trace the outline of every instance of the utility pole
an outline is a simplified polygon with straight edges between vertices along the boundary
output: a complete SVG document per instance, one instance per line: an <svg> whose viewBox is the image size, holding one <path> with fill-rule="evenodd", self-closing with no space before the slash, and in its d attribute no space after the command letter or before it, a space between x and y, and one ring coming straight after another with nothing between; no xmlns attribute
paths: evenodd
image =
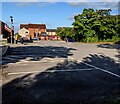
<svg viewBox="0 0 120 104"><path fill-rule="evenodd" d="M13 18L13 16L10 16L11 20L11 45L12 43L12 34L13 36L12 32L13 28L12 30Z"/></svg>

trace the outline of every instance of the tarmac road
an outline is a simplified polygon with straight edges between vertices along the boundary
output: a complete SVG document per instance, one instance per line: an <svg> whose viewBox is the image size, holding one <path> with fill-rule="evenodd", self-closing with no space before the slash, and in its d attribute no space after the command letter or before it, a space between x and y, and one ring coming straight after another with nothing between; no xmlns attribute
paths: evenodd
<svg viewBox="0 0 120 104"><path fill-rule="evenodd" d="M118 62L118 49L119 49L117 45L112 45L104 44L106 45L90 44L68 43L60 41L41 41L39 42L31 43L24 45L19 44L11 46L11 50L10 54L3 58L3 84L2 88L3 92L3 104L7 104L16 103L21 104L21 103L25 104L36 103L40 104L41 103L54 104L52 103L61 104L71 103L74 104L112 104L112 102L120 99L120 68Z"/></svg>

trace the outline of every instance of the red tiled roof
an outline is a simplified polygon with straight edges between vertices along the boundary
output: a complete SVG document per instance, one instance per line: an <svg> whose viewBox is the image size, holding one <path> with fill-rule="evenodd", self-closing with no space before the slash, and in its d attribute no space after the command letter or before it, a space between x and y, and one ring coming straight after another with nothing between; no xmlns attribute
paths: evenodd
<svg viewBox="0 0 120 104"><path fill-rule="evenodd" d="M44 24L20 24L20 28L24 28L23 27L27 29L30 28L35 28L46 29L46 25Z"/></svg>
<svg viewBox="0 0 120 104"><path fill-rule="evenodd" d="M20 29L23 28L24 28L28 29L28 25L26 24L20 24Z"/></svg>

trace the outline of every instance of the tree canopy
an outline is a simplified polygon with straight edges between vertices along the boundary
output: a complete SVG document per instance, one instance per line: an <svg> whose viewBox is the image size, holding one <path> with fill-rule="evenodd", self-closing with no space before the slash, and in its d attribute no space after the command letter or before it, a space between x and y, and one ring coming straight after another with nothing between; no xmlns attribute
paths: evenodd
<svg viewBox="0 0 120 104"><path fill-rule="evenodd" d="M96 42L103 41L116 42L120 41L120 15L112 15L110 14L111 10L112 9L107 9L95 10L91 8L87 8L89 9L84 9L82 13L83 14L79 14L75 16L74 17L74 22L72 23L73 27L69 28L71 27L62 27L57 29L57 34L62 38L60 39L65 39L63 38L70 36L68 37L72 37L75 41L88 42Z"/></svg>

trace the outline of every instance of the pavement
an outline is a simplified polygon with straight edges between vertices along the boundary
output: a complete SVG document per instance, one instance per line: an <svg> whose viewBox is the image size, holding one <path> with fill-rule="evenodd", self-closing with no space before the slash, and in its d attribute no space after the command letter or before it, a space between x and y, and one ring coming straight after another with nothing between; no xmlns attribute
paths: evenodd
<svg viewBox="0 0 120 104"><path fill-rule="evenodd" d="M24 104L44 104L42 103L49 104L68 104L66 103L75 104L113 104L113 101L117 101L120 100L120 67L118 63L118 54L119 49L118 46L110 45L90 44L68 43L60 41L59 42L55 41L38 41L40 42L31 43L24 45L20 44L11 46L11 52L7 56L3 57L2 83L3 99L3 104L9 104L13 103Z"/></svg>
<svg viewBox="0 0 120 104"><path fill-rule="evenodd" d="M10 46L8 45L2 45L1 47L0 45L0 50L1 56L7 55L6 54L6 53Z"/></svg>
<svg viewBox="0 0 120 104"><path fill-rule="evenodd" d="M2 63L2 57L6 55L10 47L9 45L1 45L0 48L0 66Z"/></svg>
<svg viewBox="0 0 120 104"><path fill-rule="evenodd" d="M1 64L2 66L2 57L6 55L8 51L9 47L8 45L0 45L0 67L2 68ZM2 89L0 89L0 104L2 101ZM2 86L2 82L1 69L0 72L0 86Z"/></svg>

